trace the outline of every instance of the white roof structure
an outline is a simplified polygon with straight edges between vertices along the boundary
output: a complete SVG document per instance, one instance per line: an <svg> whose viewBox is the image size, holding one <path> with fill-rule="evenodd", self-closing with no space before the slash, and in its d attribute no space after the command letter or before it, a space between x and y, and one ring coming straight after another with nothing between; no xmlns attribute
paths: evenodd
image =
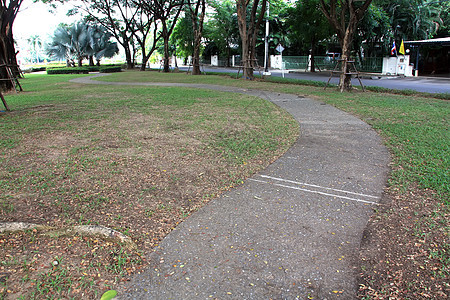
<svg viewBox="0 0 450 300"><path fill-rule="evenodd" d="M442 38L438 38L425 40L413 41L406 41L403 43L408 44L417 44L421 45L434 44L438 44L446 46L450 45L450 37L446 37Z"/></svg>

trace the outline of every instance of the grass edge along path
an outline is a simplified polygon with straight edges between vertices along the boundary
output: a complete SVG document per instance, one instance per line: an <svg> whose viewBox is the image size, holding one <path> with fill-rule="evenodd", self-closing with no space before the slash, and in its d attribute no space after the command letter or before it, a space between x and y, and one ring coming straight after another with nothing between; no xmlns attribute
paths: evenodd
<svg viewBox="0 0 450 300"><path fill-rule="evenodd" d="M448 94L429 94L410 91L396 91L374 88L375 93L371 92L363 93L357 90L352 93L340 93L330 88L324 91L321 83L307 83L300 81L269 78L279 84L268 83L263 80L251 82L233 79L231 75L215 74L219 77L176 75L163 74L158 76L153 72L139 74L140 81L165 81L176 80L186 83L190 82L226 85L311 96L357 116L372 126L383 138L392 155L392 170L382 206L373 215L368 225L361 249L361 282L360 299L440 299L448 296L449 284L450 247L448 234L450 230L448 222L449 216L449 150L450 140L449 133L450 107ZM138 76L132 72L97 79L111 81L134 81Z"/></svg>

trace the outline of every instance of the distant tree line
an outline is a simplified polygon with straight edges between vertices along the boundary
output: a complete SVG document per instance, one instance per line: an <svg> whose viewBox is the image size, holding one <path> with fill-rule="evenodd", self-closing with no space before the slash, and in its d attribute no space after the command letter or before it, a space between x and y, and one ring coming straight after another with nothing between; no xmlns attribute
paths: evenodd
<svg viewBox="0 0 450 300"><path fill-rule="evenodd" d="M266 18L266 8L270 10L269 20L271 29L270 39L270 54L275 54L275 47L280 42L286 50L283 54L294 55L315 55L329 50L341 53L344 58L352 56L373 56L386 55L390 46L394 40L413 40L450 35L450 0L440 0L299 0L295 3L279 0L229 0L40 0L51 5L63 5L68 2L76 6L69 13L84 16L84 22L67 29L65 34L61 28L55 35L62 40L70 37L64 35L71 30L79 30L78 26L99 27L123 47L128 68L134 68L139 54L142 71L155 50L163 54L164 71L169 71L169 58L174 53L182 57L192 56L194 74L199 74L200 59L202 55L217 54L225 59L228 65L232 55L239 54L244 68L244 78L253 79L253 67L258 57L263 57L264 47L264 35L263 24ZM1 1L0 12L2 17L0 23L0 60L15 65L15 53L11 27L22 0L8 1ZM78 58L85 57L96 58L91 49L62 50L55 43L52 55L73 55ZM341 86L348 88L345 82L346 78L341 78ZM76 37L72 31L70 39Z"/></svg>

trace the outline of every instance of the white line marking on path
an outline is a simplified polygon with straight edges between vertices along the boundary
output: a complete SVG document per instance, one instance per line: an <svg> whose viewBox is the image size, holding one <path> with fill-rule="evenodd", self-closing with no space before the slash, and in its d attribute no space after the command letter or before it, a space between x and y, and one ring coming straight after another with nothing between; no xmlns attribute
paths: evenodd
<svg viewBox="0 0 450 300"><path fill-rule="evenodd" d="M265 175L258 175L261 177L274 180L280 181L288 183L293 183L293 184L309 186L327 190L329 190L346 193L347 194L351 194L359 196L367 197L372 198L379 199L379 197L365 194L348 191L337 189L326 187L324 187L312 184L298 182L284 179L280 178L273 177Z"/></svg>
<svg viewBox="0 0 450 300"><path fill-rule="evenodd" d="M322 192L318 191L314 191L297 187L290 186L286 185L273 183L266 181L254 179L250 178L249 180L261 183L269 184L281 187L298 190L311 193L314 193L326 196L344 199L374 205L379 205L378 203L370 201L354 198L327 193Z"/></svg>

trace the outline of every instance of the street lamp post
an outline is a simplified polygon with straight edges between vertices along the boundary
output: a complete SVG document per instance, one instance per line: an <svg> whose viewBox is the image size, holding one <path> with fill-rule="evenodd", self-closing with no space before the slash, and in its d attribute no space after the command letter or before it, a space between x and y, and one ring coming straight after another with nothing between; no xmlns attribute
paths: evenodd
<svg viewBox="0 0 450 300"><path fill-rule="evenodd" d="M270 3L268 3L267 10L266 25L265 30L266 28L265 35L265 52L264 67L264 71L263 75L268 76L272 75L271 74L269 71L269 28L269 11Z"/></svg>

